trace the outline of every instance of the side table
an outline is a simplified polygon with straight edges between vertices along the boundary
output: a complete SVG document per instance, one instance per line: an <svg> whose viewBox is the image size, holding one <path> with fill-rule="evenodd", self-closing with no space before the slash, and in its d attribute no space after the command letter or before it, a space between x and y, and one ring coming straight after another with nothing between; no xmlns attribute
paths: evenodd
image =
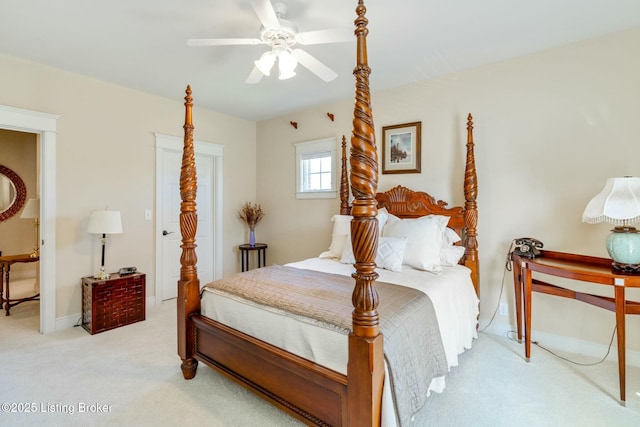
<svg viewBox="0 0 640 427"><path fill-rule="evenodd" d="M4 304L6 316L10 316L10 308L27 301L39 300L39 293L29 297L13 299L10 298L10 269L12 264L17 263L27 263L39 261L39 257L33 257L29 254L22 254L18 255L0 256L0 310Z"/></svg>
<svg viewBox="0 0 640 427"><path fill-rule="evenodd" d="M540 257L530 259L512 254L516 307L516 316L518 339L522 340L522 317L524 317L525 353L526 360L529 361L531 348L531 325L532 291L572 299L615 312L617 332L620 401L624 405L626 398L626 341L625 314L640 314L640 302L625 300L625 288L640 288L640 275L631 275L612 270L611 259L542 250ZM555 277L612 287L614 298L575 291L561 286L548 283L533 277L534 273ZM524 314L522 308L524 302Z"/></svg>
<svg viewBox="0 0 640 427"><path fill-rule="evenodd" d="M239 249L241 254L241 258L242 272L249 271L249 253L253 251L257 251L258 268L262 267L266 265L266 254L267 244L263 243L256 243L255 245L245 244L239 245Z"/></svg>
<svg viewBox="0 0 640 427"><path fill-rule="evenodd" d="M114 273L107 279L97 279L92 276L83 277L81 281L82 287L82 325L91 335L133 323L145 320L146 308L146 275L142 272L128 275L122 275Z"/></svg>

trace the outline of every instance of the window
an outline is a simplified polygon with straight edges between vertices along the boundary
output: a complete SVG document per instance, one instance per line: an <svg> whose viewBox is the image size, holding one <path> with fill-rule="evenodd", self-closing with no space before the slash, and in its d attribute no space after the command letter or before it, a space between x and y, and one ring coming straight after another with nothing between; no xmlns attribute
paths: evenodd
<svg viewBox="0 0 640 427"><path fill-rule="evenodd" d="M336 176L337 164L336 155L337 139L333 137L320 140L298 143L294 144L296 153L296 197L300 199L311 198L337 198L336 181Z"/></svg>

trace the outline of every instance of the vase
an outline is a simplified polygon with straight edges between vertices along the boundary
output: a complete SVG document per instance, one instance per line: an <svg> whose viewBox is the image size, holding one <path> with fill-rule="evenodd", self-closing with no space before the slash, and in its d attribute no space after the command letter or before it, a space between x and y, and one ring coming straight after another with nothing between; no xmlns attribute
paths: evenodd
<svg viewBox="0 0 640 427"><path fill-rule="evenodd" d="M255 231L254 229L250 229L249 242L250 246L255 246Z"/></svg>

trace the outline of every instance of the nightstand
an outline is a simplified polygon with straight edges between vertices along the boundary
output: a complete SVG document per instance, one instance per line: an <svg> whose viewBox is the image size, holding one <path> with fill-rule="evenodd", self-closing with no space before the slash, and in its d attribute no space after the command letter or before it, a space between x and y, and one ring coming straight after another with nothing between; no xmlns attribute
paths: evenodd
<svg viewBox="0 0 640 427"><path fill-rule="evenodd" d="M94 334L137 322L145 320L146 298L146 274L138 273L127 275L111 274L111 278L103 280L88 276L82 278L82 325L89 333Z"/></svg>
<svg viewBox="0 0 640 427"><path fill-rule="evenodd" d="M245 244L238 245L241 255L242 272L249 270L249 253L253 251L257 251L258 268L266 265L266 254L267 244L261 243L256 243L255 245Z"/></svg>

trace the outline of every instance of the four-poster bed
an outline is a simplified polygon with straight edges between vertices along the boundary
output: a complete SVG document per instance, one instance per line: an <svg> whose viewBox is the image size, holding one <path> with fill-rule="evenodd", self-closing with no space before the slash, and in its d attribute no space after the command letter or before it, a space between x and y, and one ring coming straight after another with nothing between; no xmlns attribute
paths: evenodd
<svg viewBox="0 0 640 427"><path fill-rule="evenodd" d="M460 262L474 299L467 305L477 305L479 266L476 236L477 214L476 198L477 190L473 145L471 115L467 123L468 135L464 186L465 206L451 208L427 194L398 186L385 193L377 193L378 165L370 98L366 43L367 23L363 1L359 0L356 10L357 65L355 69L356 91L350 154L350 186L354 199L351 208L348 203L345 143L343 139L343 161L340 214L345 216L350 214L350 241L354 259L351 283L348 332L343 337L344 369L328 367L318 360L302 356L297 352L246 332L247 327L220 320L217 316L233 315L240 306L256 304L243 302L235 305L228 314L209 315L205 310L214 313L217 308L208 308L210 303L201 290L196 267L195 237L197 224L195 159L194 155L191 88L187 87L185 122L185 136L180 185L182 200L180 218L182 238L181 273L178 285L178 353L182 361L183 376L187 379L195 377L198 361L202 362L308 424L354 426L380 426L384 395L385 377L389 372L389 362L385 362L382 327L388 325L384 301L379 311L379 297L387 294L387 283L377 282L379 275L388 275L387 271L376 269L376 259L380 233L378 208L385 208L392 217L411 219L428 216L448 216L448 226L463 237L464 254ZM291 272L299 267L275 266L260 270L266 274L278 268ZM301 317L299 313L285 316L282 322L294 322ZM237 275L246 281L252 280L255 271ZM324 276L315 277L305 281L323 283ZM470 309L474 326L477 313ZM440 367L433 375L444 375ZM379 296L378 287L385 290ZM436 335L440 334L436 320Z"/></svg>

